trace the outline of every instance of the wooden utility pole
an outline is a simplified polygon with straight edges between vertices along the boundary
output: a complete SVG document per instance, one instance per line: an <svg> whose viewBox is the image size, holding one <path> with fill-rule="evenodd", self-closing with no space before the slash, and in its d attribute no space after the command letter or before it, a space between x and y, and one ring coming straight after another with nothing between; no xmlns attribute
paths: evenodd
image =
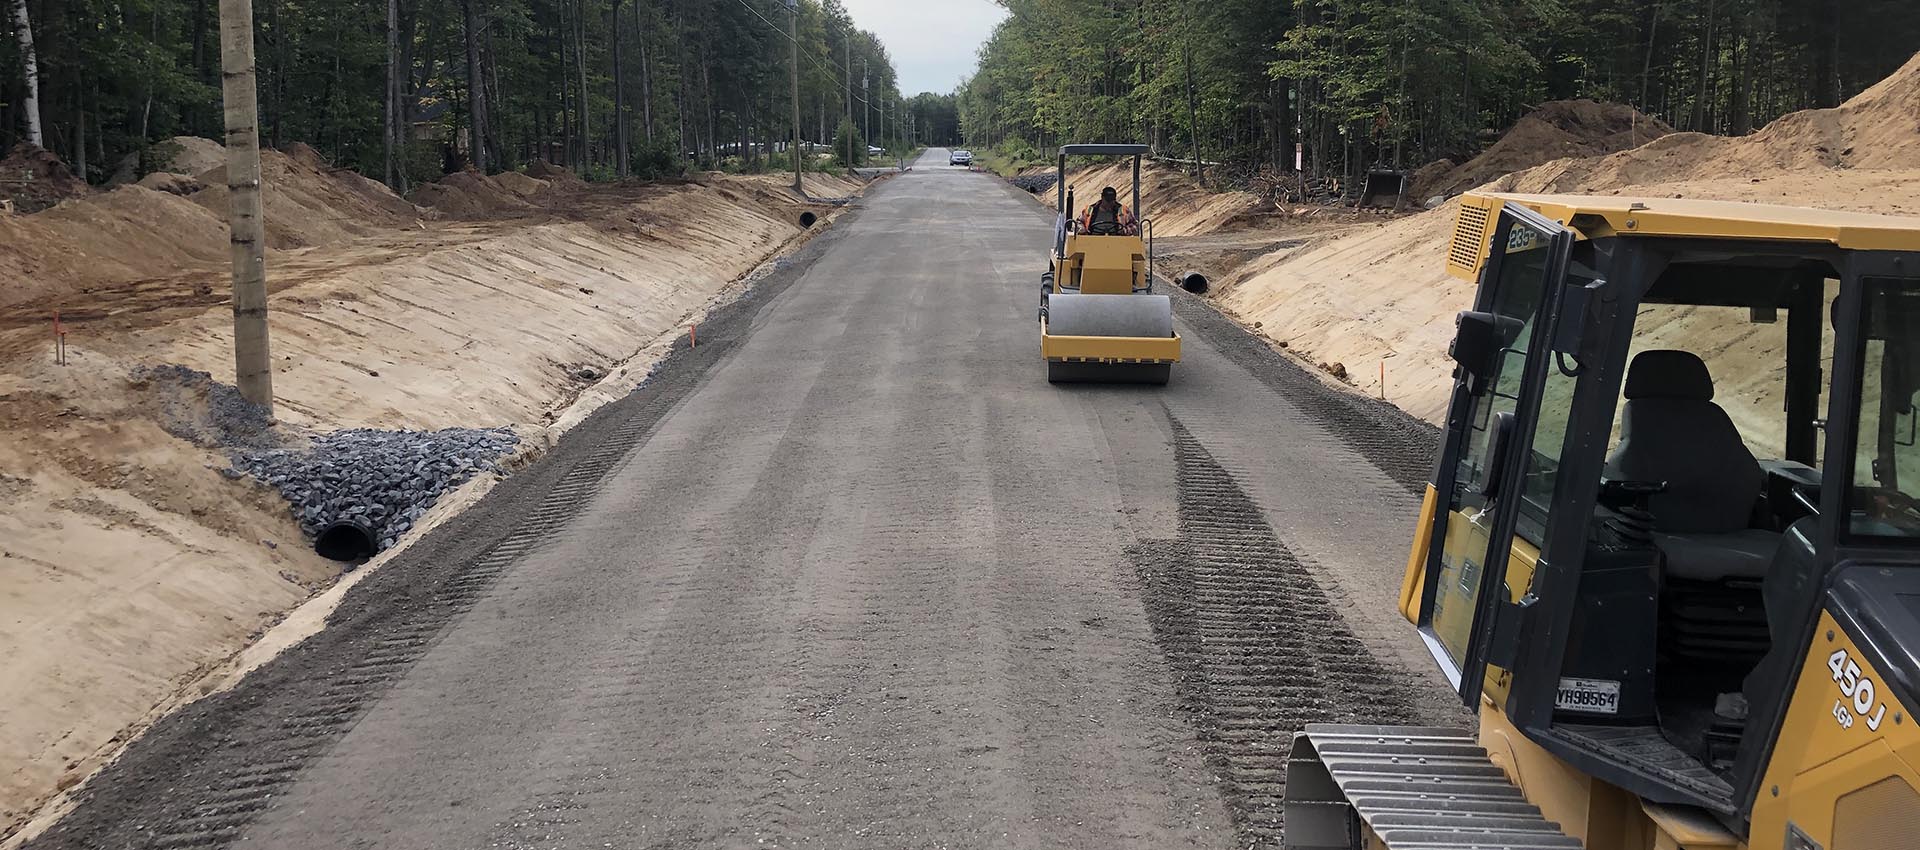
<svg viewBox="0 0 1920 850"><path fill-rule="evenodd" d="M794 170L793 190L804 197L803 174L800 122L800 56L797 35L797 22L800 10L797 0L785 0L789 14L789 35L791 51L790 61L792 126L790 156L793 162Z"/></svg>
<svg viewBox="0 0 1920 850"><path fill-rule="evenodd" d="M15 0L14 7L15 26L22 59L24 73L25 93L22 103L27 129L28 141L36 146L44 147L43 137L38 103L39 93L37 57L35 51L27 0Z"/></svg>
<svg viewBox="0 0 1920 850"><path fill-rule="evenodd" d="M845 114L850 130L852 125L851 65L851 25L845 36L845 93ZM848 157L846 163L850 168L857 163L854 154L852 133L849 132L847 142Z"/></svg>
<svg viewBox="0 0 1920 850"><path fill-rule="evenodd" d="M261 197L261 170L258 140L258 119L252 6L250 0L220 0L223 87L230 214L236 384L243 398L271 414L273 398L264 263L265 236Z"/></svg>

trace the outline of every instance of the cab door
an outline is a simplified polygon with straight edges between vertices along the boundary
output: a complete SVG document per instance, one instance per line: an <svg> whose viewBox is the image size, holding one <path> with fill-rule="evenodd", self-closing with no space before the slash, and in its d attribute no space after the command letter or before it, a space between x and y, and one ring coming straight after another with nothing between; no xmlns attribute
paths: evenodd
<svg viewBox="0 0 1920 850"><path fill-rule="evenodd" d="M1566 273L1573 237L1568 230L1526 208L1509 202L1501 211L1481 273L1474 312L1463 314L1454 354L1460 360L1442 456L1434 482L1439 503L1433 515L1420 609L1417 624L1425 642L1468 706L1476 708L1487 673L1486 655L1493 602L1521 592L1539 554L1530 543L1516 547L1514 533L1531 425L1551 356L1547 351L1548 327Z"/></svg>

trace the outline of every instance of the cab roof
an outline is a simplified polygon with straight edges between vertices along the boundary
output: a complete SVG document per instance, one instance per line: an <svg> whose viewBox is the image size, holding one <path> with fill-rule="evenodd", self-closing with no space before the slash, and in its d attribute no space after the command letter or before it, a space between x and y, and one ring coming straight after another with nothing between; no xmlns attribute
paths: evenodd
<svg viewBox="0 0 1920 850"><path fill-rule="evenodd" d="M1610 235L1761 239L1822 242L1846 249L1920 251L1920 217L1905 217L1753 203L1674 198L1574 195L1541 195L1469 192L1467 196L1515 202L1563 224L1584 218L1574 226L1590 237Z"/></svg>

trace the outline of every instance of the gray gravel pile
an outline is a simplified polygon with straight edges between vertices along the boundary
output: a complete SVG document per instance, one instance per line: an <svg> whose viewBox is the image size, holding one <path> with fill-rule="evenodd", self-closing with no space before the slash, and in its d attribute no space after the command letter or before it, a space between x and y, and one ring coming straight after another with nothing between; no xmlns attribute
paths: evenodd
<svg viewBox="0 0 1920 850"><path fill-rule="evenodd" d="M243 398L235 387L214 380L209 373L174 364L141 366L130 371L130 382L149 391L146 396L161 427L170 434L201 447L263 449L277 447L284 441L274 430L272 418L266 411Z"/></svg>
<svg viewBox="0 0 1920 850"><path fill-rule="evenodd" d="M455 429L432 431L343 430L315 438L306 449L236 450L230 476L249 475L276 488L289 503L303 531L310 539L330 523L348 519L357 520L371 530L380 550L390 548L441 496L481 472L493 470L498 459L515 448L521 439L509 429Z"/></svg>
<svg viewBox="0 0 1920 850"><path fill-rule="evenodd" d="M1051 190L1057 182L1057 172L1045 172L1041 173L1015 176L1009 180L1017 187L1031 193L1037 194Z"/></svg>

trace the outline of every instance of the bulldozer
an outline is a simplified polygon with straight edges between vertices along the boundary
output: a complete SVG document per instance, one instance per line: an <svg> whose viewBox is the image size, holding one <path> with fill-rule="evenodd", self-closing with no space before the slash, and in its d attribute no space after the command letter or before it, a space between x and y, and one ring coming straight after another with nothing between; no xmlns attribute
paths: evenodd
<svg viewBox="0 0 1920 850"><path fill-rule="evenodd" d="M1181 338L1174 329L1170 296L1155 293L1153 221L1141 214L1141 163L1150 148L1134 144L1067 144L1058 150L1056 187L1058 216L1048 271L1043 274L1039 318L1042 351L1049 383L1115 383L1166 384L1181 353ZM1119 221L1098 222L1083 228L1074 215L1075 191L1069 185L1067 172L1069 157L1132 157L1132 205L1136 221L1130 227ZM1208 284L1203 275L1183 274L1183 288L1203 294Z"/></svg>
<svg viewBox="0 0 1920 850"><path fill-rule="evenodd" d="M1466 193L1444 259L1450 273L1477 286L1472 308L1457 315L1452 396L1401 588L1400 607L1476 721L1476 728L1309 724L1294 736L1288 762L1284 846L1296 850L1575 850L1901 850L1920 841L1920 579L1920 219L1684 199ZM1711 360L1739 377L1717 397Z"/></svg>

